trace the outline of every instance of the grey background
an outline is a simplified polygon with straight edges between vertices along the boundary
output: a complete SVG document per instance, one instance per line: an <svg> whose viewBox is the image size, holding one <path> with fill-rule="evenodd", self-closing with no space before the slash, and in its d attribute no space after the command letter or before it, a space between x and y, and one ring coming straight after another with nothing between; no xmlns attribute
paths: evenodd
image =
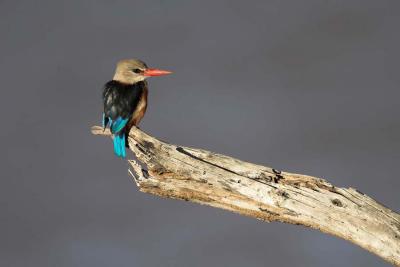
<svg viewBox="0 0 400 267"><path fill-rule="evenodd" d="M181 201L165 200L138 192L127 173L127 163L113 156L111 139L91 136L89 127L101 121L101 86L112 77L116 61L123 58L139 57L151 66L173 70L175 75L150 80L149 109L140 127L146 131L169 142L208 149L284 170L324 177L336 185L355 187L395 210L400 209L398 166L400 162L399 77L399 1L320 1L186 1L182 0L168 1L34 1L0 0L1 143L0 216L0 266L333 266L389 266L384 261L349 243L304 227L275 223L268 224L227 212Z"/></svg>

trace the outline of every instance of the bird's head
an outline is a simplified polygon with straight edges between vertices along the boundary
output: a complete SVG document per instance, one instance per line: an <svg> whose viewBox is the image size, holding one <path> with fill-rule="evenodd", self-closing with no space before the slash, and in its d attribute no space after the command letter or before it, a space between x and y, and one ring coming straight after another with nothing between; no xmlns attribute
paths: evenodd
<svg viewBox="0 0 400 267"><path fill-rule="evenodd" d="M166 75L172 73L169 71L151 68L148 68L146 64L142 61L137 59L125 59L127 60L122 60L118 62L115 73L113 79L120 82L128 84L132 84L137 82L142 81L149 77Z"/></svg>

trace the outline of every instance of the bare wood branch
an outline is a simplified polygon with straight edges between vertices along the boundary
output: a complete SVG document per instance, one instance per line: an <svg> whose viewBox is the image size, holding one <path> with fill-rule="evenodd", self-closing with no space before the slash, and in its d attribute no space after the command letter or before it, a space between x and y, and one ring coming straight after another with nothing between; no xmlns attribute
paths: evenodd
<svg viewBox="0 0 400 267"><path fill-rule="evenodd" d="M400 215L385 207L366 195L352 188L340 188L332 185L323 179L310 176L279 171L272 168L241 161L237 159L203 150L168 144L148 135L137 128L133 128L130 133L129 140L130 148L140 162L129 160L131 173L140 191L164 197L187 200L231 211L266 221L278 221L307 226L352 242L395 265L400 267ZM103 131L102 127L94 126L91 132L96 135L110 135L109 130Z"/></svg>

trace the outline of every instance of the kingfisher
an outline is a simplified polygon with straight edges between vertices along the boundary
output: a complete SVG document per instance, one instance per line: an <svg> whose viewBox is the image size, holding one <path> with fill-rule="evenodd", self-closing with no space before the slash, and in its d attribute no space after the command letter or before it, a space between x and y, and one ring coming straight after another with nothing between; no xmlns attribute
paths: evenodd
<svg viewBox="0 0 400 267"><path fill-rule="evenodd" d="M126 158L126 148L128 145L127 139L130 130L133 126L137 126L145 114L147 106L148 86L146 79L149 77L166 75L173 72L159 69L149 68L143 61L136 59L127 59L118 61L113 79L105 84L102 95L104 108L102 119L103 128L109 127L113 137L114 152L119 157Z"/></svg>

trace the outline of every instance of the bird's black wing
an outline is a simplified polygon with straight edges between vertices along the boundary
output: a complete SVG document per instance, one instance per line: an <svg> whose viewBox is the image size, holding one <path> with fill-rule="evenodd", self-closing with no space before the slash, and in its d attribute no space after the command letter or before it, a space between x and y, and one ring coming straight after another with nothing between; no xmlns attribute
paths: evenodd
<svg viewBox="0 0 400 267"><path fill-rule="evenodd" d="M103 123L105 128L110 120L112 122L121 121L125 123L122 127L129 121L137 106L140 100L143 91L145 86L145 82L140 82L130 85L124 84L113 80L105 84L103 92L103 102L104 108Z"/></svg>

